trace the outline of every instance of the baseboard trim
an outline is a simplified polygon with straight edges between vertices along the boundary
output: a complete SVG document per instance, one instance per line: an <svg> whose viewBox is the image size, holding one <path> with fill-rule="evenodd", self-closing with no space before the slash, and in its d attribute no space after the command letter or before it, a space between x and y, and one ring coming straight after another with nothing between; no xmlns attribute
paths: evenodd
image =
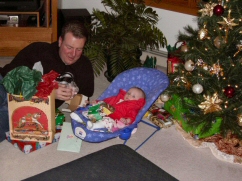
<svg viewBox="0 0 242 181"><path fill-rule="evenodd" d="M160 50L146 50L143 52L146 52L150 54L156 55L164 58L167 58L168 54L168 52Z"/></svg>
<svg viewBox="0 0 242 181"><path fill-rule="evenodd" d="M146 61L145 60L147 56L152 57L156 57L157 61L157 65L163 67L167 67L167 59L168 53L164 51L158 50L146 50L144 51L143 52L141 58L142 61Z"/></svg>

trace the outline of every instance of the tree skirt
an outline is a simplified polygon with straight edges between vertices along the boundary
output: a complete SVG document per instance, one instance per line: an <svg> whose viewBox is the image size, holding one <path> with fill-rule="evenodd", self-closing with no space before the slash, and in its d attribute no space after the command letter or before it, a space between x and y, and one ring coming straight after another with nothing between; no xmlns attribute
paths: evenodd
<svg viewBox="0 0 242 181"><path fill-rule="evenodd" d="M179 124L175 121L175 125L177 130L181 133L182 137L191 145L197 148L206 148L206 147L210 148L210 149L212 153L217 159L231 163L242 164L242 141L239 140L231 135L231 134L226 137L228 138L224 138L223 139L221 135L215 135L211 137L199 140L194 139L191 135L183 130Z"/></svg>

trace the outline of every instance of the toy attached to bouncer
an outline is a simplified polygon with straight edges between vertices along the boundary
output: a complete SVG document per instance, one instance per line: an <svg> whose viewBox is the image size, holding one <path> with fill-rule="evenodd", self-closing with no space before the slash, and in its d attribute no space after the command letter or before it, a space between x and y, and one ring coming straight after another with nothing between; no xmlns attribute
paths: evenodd
<svg viewBox="0 0 242 181"><path fill-rule="evenodd" d="M116 121L116 122L115 126L112 119L107 116L112 113L114 110L114 108L107 104L103 102L101 102L95 105L90 105L86 107L81 107L76 110L76 111L71 113L70 115L73 120L75 120L74 124L79 124L79 126L75 131L75 135L84 140L90 142L98 142L103 141L104 137L107 138L112 138L113 136L117 137L119 135L122 139L126 140L127 139L131 136L131 131L133 130L127 127L124 130L125 124L120 121ZM95 123L92 129L88 129L88 125L87 127L88 122L90 122ZM92 135L96 135L96 133L99 133L100 138L94 136ZM102 125L105 124L105 127L100 126L98 125ZM118 130L122 129L122 131ZM87 135L88 133L88 137L86 137ZM111 119L112 121L109 120Z"/></svg>
<svg viewBox="0 0 242 181"><path fill-rule="evenodd" d="M101 101L108 97L117 95L120 89L128 90L132 87L139 87L145 92L146 96L146 102L142 109L138 113L134 122L130 125L126 127L116 130L112 132L107 129L93 130L89 130L86 126L87 122L91 120L90 117L97 120L101 118L100 115L100 105L95 107L90 108L90 106L84 107L79 107L78 109L71 113L71 120L73 132L77 137L85 141L90 142L101 142L117 137L119 137L124 140L128 140L130 137L133 130L137 128L138 124L142 119L145 114L157 99L163 91L167 88L169 84L169 80L166 74L158 70L153 68L141 67L136 68L130 69L123 72L116 76L109 86L101 95L101 96L97 99ZM105 113L102 110L101 114ZM89 110L89 115L91 116L87 116ZM106 109L109 111L111 109ZM102 117L106 115L101 115Z"/></svg>
<svg viewBox="0 0 242 181"><path fill-rule="evenodd" d="M102 101L100 102L99 103L88 107L88 111L86 111L86 115L84 111L83 115L84 114L86 118L90 119L92 122L96 122L100 120L105 116L107 116L112 113L114 112L114 108L111 106Z"/></svg>

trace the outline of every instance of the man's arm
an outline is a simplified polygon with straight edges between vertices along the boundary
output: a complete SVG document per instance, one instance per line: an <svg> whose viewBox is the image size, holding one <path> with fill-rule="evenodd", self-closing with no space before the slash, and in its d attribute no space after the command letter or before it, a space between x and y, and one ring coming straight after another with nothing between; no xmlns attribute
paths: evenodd
<svg viewBox="0 0 242 181"><path fill-rule="evenodd" d="M0 73L3 77L10 71L17 67L22 66L26 66L32 69L32 68L36 62L40 61L39 58L40 53L43 53L44 49L44 46L49 43L41 43L37 42L29 45L20 51L14 58L11 62L3 67L0 68Z"/></svg>

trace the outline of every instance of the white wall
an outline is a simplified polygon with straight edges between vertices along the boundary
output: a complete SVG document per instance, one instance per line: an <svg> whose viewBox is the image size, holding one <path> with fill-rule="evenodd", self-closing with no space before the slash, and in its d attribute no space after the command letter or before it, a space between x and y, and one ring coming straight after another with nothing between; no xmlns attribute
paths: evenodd
<svg viewBox="0 0 242 181"><path fill-rule="evenodd" d="M157 13L159 15L160 19L157 25L167 38L168 44L172 45L172 46L176 43L179 30L183 32L183 27L184 27L189 24L190 25L195 28L197 27L196 18L195 16L188 15L186 14L178 13L157 8L153 8ZM63 9L74 9L83 8L87 9L91 14L92 12L93 8L97 8L101 10L105 10L101 3L101 0L59 0L59 7ZM166 51L166 48L161 49L165 51Z"/></svg>
<svg viewBox="0 0 242 181"><path fill-rule="evenodd" d="M157 8L153 8L157 13L159 15L160 19L157 26L158 26L165 36L167 38L168 44L174 46L177 40L177 36L179 31L184 32L183 27L187 26L185 25L190 25L195 28L197 27L196 17L194 16L189 15L166 10ZM84 8L88 10L91 15L93 8L101 10L105 10L101 3L101 0L59 0L59 8L64 9L73 9ZM153 56L157 57L157 65L163 66L166 67L166 61L167 57L163 56L153 55L149 53L143 52L141 59L142 60L144 61L147 55L149 56ZM161 50L167 52L166 48L161 48Z"/></svg>

